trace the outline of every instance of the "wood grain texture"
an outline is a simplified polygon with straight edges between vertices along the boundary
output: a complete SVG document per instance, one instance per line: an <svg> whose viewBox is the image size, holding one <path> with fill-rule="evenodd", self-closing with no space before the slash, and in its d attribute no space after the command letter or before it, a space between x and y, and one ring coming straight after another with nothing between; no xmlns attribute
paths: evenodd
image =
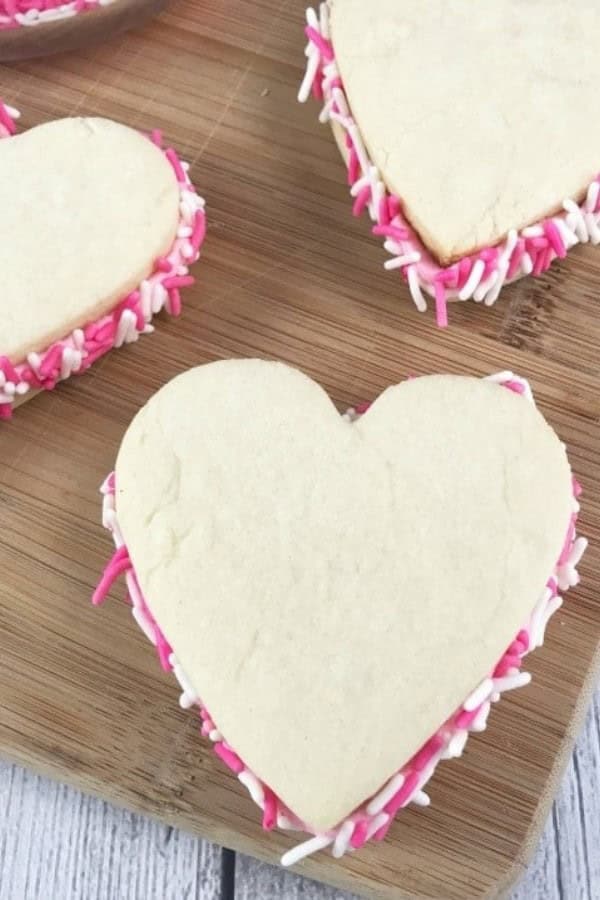
<svg viewBox="0 0 600 900"><path fill-rule="evenodd" d="M140 28L148 17L158 12L165 4L167 0L115 0L110 5L98 7L83 14L36 25L17 28L0 31L0 62L14 61L50 55L88 46L105 40L131 28Z"/></svg>
<svg viewBox="0 0 600 900"><path fill-rule="evenodd" d="M535 684L501 702L485 735L472 738L464 759L441 767L432 784L433 808L404 812L386 840L340 863L323 854L301 865L305 875L375 897L471 898L496 895L524 871L591 694L600 626L599 581L600 507L599 250L584 246L540 280L529 279L508 289L493 310L466 303L453 306L449 331L437 331L431 314L418 316L400 279L381 270L384 254L365 221L353 221L337 149L328 129L317 126L315 108L300 108L294 103L302 60L302 3L290 0L178 0L154 23L89 52L0 68L0 94L23 111L25 127L65 114L108 115L144 129L159 127L192 165L192 177L208 201L209 232L196 286L187 292L182 321L161 321L154 336L108 356L88 375L24 405L0 432L0 558L3 574L0 590L0 752L88 791L274 863L294 838L262 834L255 806L198 737L197 717L177 709L174 681L159 672L151 650L120 602L92 612L87 601L111 548L99 524L98 484L112 467L124 428L142 403L166 380L191 365L226 356L255 355L279 358L301 367L325 386L340 407L371 397L408 374L444 371L482 374L508 367L530 378L543 411L569 445L572 463L586 490L581 529L593 541L581 567L583 582L554 621L545 647L530 661Z"/></svg>
<svg viewBox="0 0 600 900"><path fill-rule="evenodd" d="M207 843L84 795L63 785L54 784L14 766L0 763L0 897L15 900L38 900L42 895L69 900L118 900L142 900L156 896L170 900L217 900L220 874L219 850ZM531 865L511 894L511 900L593 900L600 895L600 808L596 800L600 764L600 693L597 693ZM356 900L356 896L337 890L238 854L235 885L237 900Z"/></svg>
<svg viewBox="0 0 600 900"><path fill-rule="evenodd" d="M67 900L106 900L156 898L163 900L217 900L220 896L220 850L212 845L75 791L66 786L43 779L14 766L0 763L0 803L2 810L0 825L0 897L4 900L41 900L46 897Z"/></svg>

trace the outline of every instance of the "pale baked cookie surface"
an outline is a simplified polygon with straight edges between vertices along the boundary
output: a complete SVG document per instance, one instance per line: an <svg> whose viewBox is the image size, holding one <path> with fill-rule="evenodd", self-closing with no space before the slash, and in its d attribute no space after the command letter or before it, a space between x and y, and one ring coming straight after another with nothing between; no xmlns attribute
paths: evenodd
<svg viewBox="0 0 600 900"><path fill-rule="evenodd" d="M421 377L387 389L357 423L342 419L320 387L300 373L277 363L229 361L193 369L164 387L135 418L123 440L116 467L116 518L145 602L195 692L243 763L315 832L326 832L376 792L437 730L492 670L533 610L562 551L573 508L571 473L563 445L532 404L495 383L457 376Z"/></svg>
<svg viewBox="0 0 600 900"><path fill-rule="evenodd" d="M390 192L402 199L404 212L428 248L443 265L476 250L499 243L509 232L539 221L559 211L567 198L579 200L600 169L600 124L597 85L597 50L600 40L600 7L592 0L571 3L566 0L494 0L478 6L470 0L424 0L379 0L371 5L359 0L330 0L330 35L347 99L370 156Z"/></svg>
<svg viewBox="0 0 600 900"><path fill-rule="evenodd" d="M180 192L173 168L160 149L139 132L109 120L97 118L74 118L53 121L0 142L0 201L1 215L0 266L3 278L4 311L0 321L0 354L17 364L31 351L43 351L54 341L112 309L117 301L128 295L152 271L155 260L172 246L178 225Z"/></svg>

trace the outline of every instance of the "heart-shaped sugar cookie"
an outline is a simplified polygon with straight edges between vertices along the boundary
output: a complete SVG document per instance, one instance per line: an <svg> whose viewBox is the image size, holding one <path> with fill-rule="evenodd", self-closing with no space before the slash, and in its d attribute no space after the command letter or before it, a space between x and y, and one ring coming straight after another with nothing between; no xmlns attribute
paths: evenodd
<svg viewBox="0 0 600 900"><path fill-rule="evenodd" d="M13 401L33 390L53 387L57 380L85 369L112 346L137 339L138 334L151 329L150 320L163 306L175 313L179 310L179 288L190 282L187 266L197 258L204 231L203 206L173 150L160 150L158 134L154 141L130 128L106 119L71 118L51 122L0 141L0 197L1 219L0 264L3 275L4 312L0 320L0 412L7 414ZM11 110L0 108L0 124L5 132L13 132Z"/></svg>
<svg viewBox="0 0 600 900"><path fill-rule="evenodd" d="M436 298L440 323L445 324L445 300L458 297L494 303L505 281L530 273L538 274L580 241L600 242L600 210L598 181L600 126L590 113L596 106L596 49L600 35L600 7L590 1L573 6L565 1L494 0L486 5L485 15L475 15L471 0L380 1L367 8L362 0L331 0L308 12L308 70L299 98L305 100L311 87L324 102L323 120L331 120L348 165L356 213L367 207L392 258L385 266L403 271L419 309L425 306L424 290Z"/></svg>
<svg viewBox="0 0 600 900"><path fill-rule="evenodd" d="M127 570L137 618L186 686L186 695L202 704L210 732L222 755L265 808L266 819L308 828L324 846L342 833L355 847L389 821L395 809L420 791L430 759L410 776L396 774L426 746L439 759L454 735L465 734L484 703L517 673L523 653L537 644L526 630L511 644L535 611L543 618L555 601L557 561L565 566L574 538L572 477L564 448L533 404L513 390L526 392L526 384L505 376L513 392L493 381L453 376L420 377L390 388L355 422L339 416L327 395L311 379L281 364L250 360L220 362L191 370L168 384L137 415L122 441L106 519L119 548L95 599L102 599L113 576ZM286 811L281 821L266 811L274 796ZM384 800L362 807L391 778ZM563 588L576 579L562 574ZM352 813L363 808L364 821Z"/></svg>

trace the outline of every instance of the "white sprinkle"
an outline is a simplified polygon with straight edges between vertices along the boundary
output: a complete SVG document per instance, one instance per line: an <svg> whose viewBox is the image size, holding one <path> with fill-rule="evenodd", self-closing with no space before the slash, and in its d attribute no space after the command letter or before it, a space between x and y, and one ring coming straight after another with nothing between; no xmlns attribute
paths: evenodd
<svg viewBox="0 0 600 900"><path fill-rule="evenodd" d="M407 275L410 292L416 307L421 312L427 311L427 302L421 290L418 273L416 265L412 265L407 268Z"/></svg>
<svg viewBox="0 0 600 900"><path fill-rule="evenodd" d="M152 310L153 314L160 312L166 303L168 298L168 293L161 282L157 281L153 286L152 295Z"/></svg>
<svg viewBox="0 0 600 900"><path fill-rule="evenodd" d="M533 271L533 262L531 256L528 252L524 252L521 261L521 268L525 275L530 275Z"/></svg>
<svg viewBox="0 0 600 900"><path fill-rule="evenodd" d="M600 184L595 180L590 185L587 194L585 204L586 211L589 213L595 212L596 207L600 190Z"/></svg>
<svg viewBox="0 0 600 900"><path fill-rule="evenodd" d="M140 301L142 314L146 322L149 322L152 317L152 294L153 290L152 285L146 278L140 283Z"/></svg>
<svg viewBox="0 0 600 900"><path fill-rule="evenodd" d="M450 740L446 749L446 754L447 758L457 758L461 756L468 738L468 730L459 730Z"/></svg>
<svg viewBox="0 0 600 900"><path fill-rule="evenodd" d="M289 867L294 865L303 859L321 850L328 846L333 842L333 838L323 835L312 837L284 854L281 858L281 865L284 867Z"/></svg>
<svg viewBox="0 0 600 900"><path fill-rule="evenodd" d="M368 828L365 836L367 841L381 828L386 825L390 818L389 814L385 813L380 813L370 824Z"/></svg>
<svg viewBox="0 0 600 900"><path fill-rule="evenodd" d="M41 365L42 361L40 355L34 352L30 352L27 357L27 361L32 370L37 374ZM1 377L0 384L4 383L4 375L0 372Z"/></svg>
<svg viewBox="0 0 600 900"><path fill-rule="evenodd" d="M196 701L194 697L188 694L185 691L180 694L179 700L179 704L182 709L189 709L195 705Z"/></svg>
<svg viewBox="0 0 600 900"><path fill-rule="evenodd" d="M368 815L377 815L383 808L401 788L404 783L406 777L401 773L396 773L378 794L374 796L366 807L366 811Z"/></svg>
<svg viewBox="0 0 600 900"><path fill-rule="evenodd" d="M335 839L332 850L332 854L334 858L340 858L344 855L346 851L355 826L353 820L346 820L340 828Z"/></svg>
<svg viewBox="0 0 600 900"><path fill-rule="evenodd" d="M132 327L135 329L136 323L136 317L134 312L129 309L124 309L120 317L114 342L116 348L120 347L125 343L130 341L130 331Z"/></svg>
<svg viewBox="0 0 600 900"><path fill-rule="evenodd" d="M522 236L525 238L535 238L544 236L544 228L538 224L527 227L522 230Z"/></svg>
<svg viewBox="0 0 600 900"><path fill-rule="evenodd" d="M528 685L531 681L532 675L527 672L519 672L515 674L497 678L494 679L494 688L496 692L502 693Z"/></svg>
<svg viewBox="0 0 600 900"><path fill-rule="evenodd" d="M500 273L496 270L491 272L488 278L480 283L473 295L473 299L478 303L483 301L486 299L486 295L490 292L498 282Z"/></svg>
<svg viewBox="0 0 600 900"><path fill-rule="evenodd" d="M305 75L298 92L297 98L300 103L306 102L310 96L313 84L316 78L320 65L320 55L318 50L312 42L309 46L308 59Z"/></svg>
<svg viewBox="0 0 600 900"><path fill-rule="evenodd" d="M471 730L475 732L483 732L487 726L487 722L491 707L491 702L488 701L482 705L477 715L471 725Z"/></svg>
<svg viewBox="0 0 600 900"><path fill-rule="evenodd" d="M488 376L484 380L492 381L492 382L501 384L507 382L515 380L514 373L508 370L504 371Z"/></svg>
<svg viewBox="0 0 600 900"><path fill-rule="evenodd" d="M568 250L578 243L579 243L577 236L568 226L566 219L557 216L553 221L554 221L563 241Z"/></svg>
<svg viewBox="0 0 600 900"><path fill-rule="evenodd" d="M264 791L260 782L253 773L246 769L244 769L238 776L239 781L246 787L253 801L262 809L264 806Z"/></svg>
<svg viewBox="0 0 600 900"><path fill-rule="evenodd" d="M580 242L585 243L589 242L589 237L583 213L578 205L572 199L568 199L563 203L563 207L569 214L567 219L569 226L577 235Z"/></svg>
<svg viewBox="0 0 600 900"><path fill-rule="evenodd" d="M470 298L480 282L485 268L484 260L478 259L473 266L469 277L463 288L461 290L458 295L460 300L466 300Z"/></svg>
<svg viewBox="0 0 600 900"><path fill-rule="evenodd" d="M488 699L494 687L494 684L491 678L486 678L464 702L463 707L468 713L473 711Z"/></svg>
<svg viewBox="0 0 600 900"><path fill-rule="evenodd" d="M132 614L136 622L145 635L152 644L155 645L156 641L153 627L146 615L142 611L139 606L134 605L132 608Z"/></svg>
<svg viewBox="0 0 600 900"><path fill-rule="evenodd" d="M600 229L598 226L597 220L595 214L590 213L585 216L585 221L591 243L597 246L600 242Z"/></svg>
<svg viewBox="0 0 600 900"><path fill-rule="evenodd" d="M384 263L384 269L389 271L393 270L417 263L419 262L421 258L419 252L411 252L396 257L392 259L388 260Z"/></svg>

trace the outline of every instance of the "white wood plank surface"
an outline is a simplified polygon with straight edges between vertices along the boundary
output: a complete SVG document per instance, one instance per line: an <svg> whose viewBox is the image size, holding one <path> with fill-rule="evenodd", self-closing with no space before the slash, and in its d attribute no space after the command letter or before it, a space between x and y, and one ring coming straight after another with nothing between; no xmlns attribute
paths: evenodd
<svg viewBox="0 0 600 900"><path fill-rule="evenodd" d="M193 900L217 900L220 895L220 851L216 847L27 772L0 761L0 900ZM600 692L596 695L536 855L527 873L513 893L512 900L598 900L600 896ZM238 855L236 875L236 898L243 900L354 900L351 896Z"/></svg>

